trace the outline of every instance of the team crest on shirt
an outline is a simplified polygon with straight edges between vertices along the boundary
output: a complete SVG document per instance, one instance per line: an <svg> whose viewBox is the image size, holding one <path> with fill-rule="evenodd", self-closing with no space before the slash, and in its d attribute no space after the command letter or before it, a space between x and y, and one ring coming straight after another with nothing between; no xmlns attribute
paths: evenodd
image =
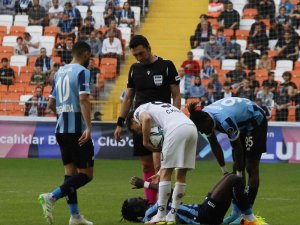
<svg viewBox="0 0 300 225"><path fill-rule="evenodd" d="M153 77L155 85L157 86L161 86L163 82L163 75L154 75Z"/></svg>
<svg viewBox="0 0 300 225"><path fill-rule="evenodd" d="M232 127L231 127L227 130L227 134L231 136L233 135L237 135L238 133L239 132Z"/></svg>

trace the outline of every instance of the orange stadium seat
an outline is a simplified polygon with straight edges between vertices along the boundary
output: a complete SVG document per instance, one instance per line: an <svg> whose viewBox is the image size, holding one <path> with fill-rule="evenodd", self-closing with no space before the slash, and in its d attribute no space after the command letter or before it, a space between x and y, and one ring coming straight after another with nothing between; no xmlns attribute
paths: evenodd
<svg viewBox="0 0 300 225"><path fill-rule="evenodd" d="M248 30L236 30L236 38L240 40L248 40L249 34L250 31Z"/></svg>
<svg viewBox="0 0 300 225"><path fill-rule="evenodd" d="M61 63L61 57L56 56L52 56L52 59L54 63L62 64Z"/></svg>
<svg viewBox="0 0 300 225"><path fill-rule="evenodd" d="M296 112L295 108L289 108L288 111L288 121L293 122L297 121L296 120L295 114L296 116L295 110Z"/></svg>
<svg viewBox="0 0 300 225"><path fill-rule="evenodd" d="M258 13L257 9L251 8L249 9L244 9L242 18L245 19L254 19L254 18Z"/></svg>
<svg viewBox="0 0 300 225"><path fill-rule="evenodd" d="M115 65L116 67L117 63L117 59L115 58L102 58L101 61L101 65ZM95 56L94 59L95 61ZM96 65L96 60L95 63Z"/></svg>
<svg viewBox="0 0 300 225"><path fill-rule="evenodd" d="M8 91L11 93L15 93L24 94L25 90L25 88L24 84L18 83L17 83L13 85L10 85Z"/></svg>
<svg viewBox="0 0 300 225"><path fill-rule="evenodd" d="M215 59L211 60L211 62L212 66L213 65L215 69L219 70L221 67L221 65L220 60L216 60Z"/></svg>
<svg viewBox="0 0 300 225"><path fill-rule="evenodd" d="M101 73L98 80L99 84L98 84L100 88L104 88L105 82L105 81L104 77Z"/></svg>
<svg viewBox="0 0 300 225"><path fill-rule="evenodd" d="M14 52L14 48L11 46L0 46L0 53L3 54L3 53L6 54L13 54Z"/></svg>
<svg viewBox="0 0 300 225"><path fill-rule="evenodd" d="M10 100L19 101L20 99L20 94L16 92L17 93L13 92L10 92L6 93L4 96L3 94L3 99L6 100Z"/></svg>
<svg viewBox="0 0 300 225"><path fill-rule="evenodd" d="M2 36L2 37L7 35L7 27L5 26L0 26L0 36Z"/></svg>
<svg viewBox="0 0 300 225"><path fill-rule="evenodd" d="M54 26L48 26L44 27L44 36L52 36L56 37L58 32L58 27Z"/></svg>
<svg viewBox="0 0 300 225"><path fill-rule="evenodd" d="M0 56L0 62L3 58L7 58L10 63L10 59L12 55L12 53L1 53Z"/></svg>
<svg viewBox="0 0 300 225"><path fill-rule="evenodd" d="M294 65L294 70L300 70L300 61L296 61Z"/></svg>
<svg viewBox="0 0 300 225"><path fill-rule="evenodd" d="M111 64L104 64L100 65L100 69L102 76L103 74L104 79L115 79L116 77L116 66Z"/></svg>
<svg viewBox="0 0 300 225"><path fill-rule="evenodd" d="M232 29L224 29L224 35L226 38L227 43L229 41L231 36L233 36L234 32Z"/></svg>
<svg viewBox="0 0 300 225"><path fill-rule="evenodd" d="M219 27L219 21L218 23L217 19L209 19L207 20L211 23L212 29L213 29L217 30Z"/></svg>
<svg viewBox="0 0 300 225"><path fill-rule="evenodd" d="M1 94L4 93L8 91L8 85L0 85L0 90Z"/></svg>
<svg viewBox="0 0 300 225"><path fill-rule="evenodd" d="M48 97L51 91L52 87L48 85L49 86L45 86L43 89L43 95L47 97Z"/></svg>
<svg viewBox="0 0 300 225"><path fill-rule="evenodd" d="M25 27L23 26L11 26L10 29L10 35L15 36L23 36L23 35L25 31Z"/></svg>
<svg viewBox="0 0 300 225"><path fill-rule="evenodd" d="M17 66L10 66L10 68L12 68L16 77L17 76L19 75L19 67Z"/></svg>
<svg viewBox="0 0 300 225"><path fill-rule="evenodd" d="M35 85L28 85L26 86L25 87L25 93L28 94L34 94L36 87Z"/></svg>
<svg viewBox="0 0 300 225"><path fill-rule="evenodd" d="M266 25L266 29L269 30L270 28L270 19L262 19L262 20L265 24Z"/></svg>
<svg viewBox="0 0 300 225"><path fill-rule="evenodd" d="M39 56L30 56L28 61L28 65L29 67L33 67L34 69L36 60L38 57Z"/></svg>
<svg viewBox="0 0 300 225"><path fill-rule="evenodd" d="M95 67L97 67L98 68L100 64L99 58L97 57L93 57Z"/></svg>

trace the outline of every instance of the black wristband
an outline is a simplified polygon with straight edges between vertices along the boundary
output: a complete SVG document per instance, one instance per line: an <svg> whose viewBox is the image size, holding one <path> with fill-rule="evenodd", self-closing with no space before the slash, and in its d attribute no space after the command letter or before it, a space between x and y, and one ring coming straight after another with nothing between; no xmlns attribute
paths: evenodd
<svg viewBox="0 0 300 225"><path fill-rule="evenodd" d="M124 123L125 123L125 119L121 117L118 117L117 124L117 126L123 127Z"/></svg>

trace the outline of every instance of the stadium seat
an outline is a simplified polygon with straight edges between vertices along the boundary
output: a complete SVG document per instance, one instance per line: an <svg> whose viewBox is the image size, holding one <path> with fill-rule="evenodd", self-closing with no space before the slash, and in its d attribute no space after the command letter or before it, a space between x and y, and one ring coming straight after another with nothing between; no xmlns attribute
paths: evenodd
<svg viewBox="0 0 300 225"><path fill-rule="evenodd" d="M23 37L23 35L25 31L25 26L11 26L10 29L10 35L13 36L19 36Z"/></svg>
<svg viewBox="0 0 300 225"><path fill-rule="evenodd" d="M236 40L236 44L237 43L241 45L241 49L242 53L246 51L247 45L247 41L245 40Z"/></svg>
<svg viewBox="0 0 300 225"><path fill-rule="evenodd" d="M217 30L219 27L219 23L217 19L210 18L207 20L211 23L212 29Z"/></svg>
<svg viewBox="0 0 300 225"><path fill-rule="evenodd" d="M80 5L76 5L76 7L79 11L81 15L81 16L83 19L86 18L88 7L89 6Z"/></svg>
<svg viewBox="0 0 300 225"><path fill-rule="evenodd" d="M236 39L243 40L248 40L250 30L236 30Z"/></svg>
<svg viewBox="0 0 300 225"><path fill-rule="evenodd" d="M8 85L1 85L0 83L0 92L2 96L2 93L6 93L8 90Z"/></svg>
<svg viewBox="0 0 300 225"><path fill-rule="evenodd" d="M12 47L16 46L16 40L18 36L4 36L3 39L2 45L5 46L12 46Z"/></svg>
<svg viewBox="0 0 300 225"><path fill-rule="evenodd" d="M15 15L14 24L16 26L24 26L24 27L28 26L29 22L28 17L28 15Z"/></svg>
<svg viewBox="0 0 300 225"><path fill-rule="evenodd" d="M254 19L241 19L240 22L240 29L243 30L250 30L250 29L252 25L255 21Z"/></svg>
<svg viewBox="0 0 300 225"><path fill-rule="evenodd" d="M105 83L105 79L103 75L104 74L100 74L98 81L99 88L104 88Z"/></svg>
<svg viewBox="0 0 300 225"><path fill-rule="evenodd" d="M129 45L129 44L131 37L131 28L127 27L119 27L117 28L121 31L122 37L122 39L126 40L126 45L124 46L128 47Z"/></svg>
<svg viewBox="0 0 300 225"><path fill-rule="evenodd" d="M0 56L0 63L2 59L3 58L7 58L10 63L10 59L12 55L11 53L1 53Z"/></svg>
<svg viewBox="0 0 300 225"><path fill-rule="evenodd" d="M294 66L294 70L300 70L300 61L296 61Z"/></svg>
<svg viewBox="0 0 300 225"><path fill-rule="evenodd" d="M117 59L115 58L102 58L101 60L101 64L99 65L112 65L117 66Z"/></svg>
<svg viewBox="0 0 300 225"><path fill-rule="evenodd" d="M0 46L0 54L1 54L5 53L4 54L8 53L9 54L13 54L14 52L14 48L11 46Z"/></svg>
<svg viewBox="0 0 300 225"><path fill-rule="evenodd" d="M11 58L10 65L12 66L16 66L20 67L28 65L27 64L27 56L23 55L15 55L11 56Z"/></svg>
<svg viewBox="0 0 300 225"><path fill-rule="evenodd" d="M90 7L92 8L91 9L93 13L93 17L95 18L95 28L99 28L103 26L105 26L103 15L104 10L104 6L103 8L95 5Z"/></svg>
<svg viewBox="0 0 300 225"><path fill-rule="evenodd" d="M26 28L26 32L30 33L32 37L34 37L38 39L39 41L39 39L43 34L43 27L41 26L36 25L34 26L27 26Z"/></svg>
<svg viewBox="0 0 300 225"><path fill-rule="evenodd" d="M25 93L28 95L33 95L35 92L36 86L34 85L29 85L25 86Z"/></svg>
<svg viewBox="0 0 300 225"><path fill-rule="evenodd" d="M38 56L31 56L29 57L28 66L34 68L35 66L36 58L37 60Z"/></svg>
<svg viewBox="0 0 300 225"><path fill-rule="evenodd" d="M55 63L61 64L61 57L56 56L52 56L52 61Z"/></svg>
<svg viewBox="0 0 300 225"><path fill-rule="evenodd" d="M282 74L287 70L281 70L277 69L279 70L273 70L274 74L274 77L276 81L283 82Z"/></svg>
<svg viewBox="0 0 300 225"><path fill-rule="evenodd" d="M204 49L191 49L191 50L193 53L193 59L196 60L201 60L203 58L204 54Z"/></svg>
<svg viewBox="0 0 300 225"><path fill-rule="evenodd" d="M5 26L0 26L0 36L1 36L3 37L7 35L7 27Z"/></svg>
<svg viewBox="0 0 300 225"><path fill-rule="evenodd" d="M31 77L32 73L30 74L20 73L20 75L18 76L16 76L15 83L21 83L22 85L26 84L29 84L31 80Z"/></svg>
<svg viewBox="0 0 300 225"><path fill-rule="evenodd" d="M46 48L47 54L49 56L53 55L52 54L52 49L54 48L55 44L55 37L51 36L41 36L40 39L40 47L42 47Z"/></svg>
<svg viewBox="0 0 300 225"><path fill-rule="evenodd" d="M104 78L105 79L109 79L109 80L117 78L116 77L116 66L112 64L101 64L100 67L101 74Z"/></svg>
<svg viewBox="0 0 300 225"><path fill-rule="evenodd" d="M258 13L257 9L253 8L247 8L249 9L244 9L243 12L243 17L241 18L246 19L254 19L254 18Z"/></svg>
<svg viewBox="0 0 300 225"><path fill-rule="evenodd" d="M137 6L131 6L131 9L134 13L135 22L135 26L140 26L141 11L141 8Z"/></svg>
<svg viewBox="0 0 300 225"><path fill-rule="evenodd" d="M11 15L0 15L0 26L6 26L7 28L7 33L9 30L10 26L12 26L13 22L13 16Z"/></svg>
<svg viewBox="0 0 300 225"><path fill-rule="evenodd" d="M272 50L274 50L276 45L278 41L279 40L269 40L269 44L268 47Z"/></svg>
<svg viewBox="0 0 300 225"><path fill-rule="evenodd" d="M44 29L44 35L47 36L52 36L56 37L58 32L58 27L54 26L46 26Z"/></svg>
<svg viewBox="0 0 300 225"><path fill-rule="evenodd" d="M15 83L17 84L11 85L9 87L8 92L13 93L15 93L24 94L25 90L25 88L24 84L20 83Z"/></svg>
<svg viewBox="0 0 300 225"><path fill-rule="evenodd" d="M18 66L14 66L10 65L10 68L13 69L15 76L18 76L19 74L19 67Z"/></svg>
<svg viewBox="0 0 300 225"><path fill-rule="evenodd" d="M102 9L103 9L103 13L104 12L104 8L106 3L106 0L93 0L93 2L94 6L98 7Z"/></svg>
<svg viewBox="0 0 300 225"><path fill-rule="evenodd" d="M221 64L220 60L212 59L211 62L212 66L213 65L215 69L219 70L221 68ZM201 66L199 63L200 67L202 67L202 63Z"/></svg>
<svg viewBox="0 0 300 225"><path fill-rule="evenodd" d="M288 121L291 122L295 122L296 120L296 116L295 118L296 113L296 109L291 107L288 109Z"/></svg>
<svg viewBox="0 0 300 225"><path fill-rule="evenodd" d="M291 60L277 60L276 65L276 70L281 70L292 71L293 69L293 61Z"/></svg>
<svg viewBox="0 0 300 225"><path fill-rule="evenodd" d="M239 60L231 59L224 59L226 60L222 60L222 70L234 70L235 68L236 61L237 63L238 61Z"/></svg>
<svg viewBox="0 0 300 225"><path fill-rule="evenodd" d="M266 29L269 30L270 28L270 19L262 19L262 20L265 24L266 25Z"/></svg>
<svg viewBox="0 0 300 225"><path fill-rule="evenodd" d="M26 102L33 96L32 94L28 94L28 96L26 93L25 95L21 95L20 97L20 101L19 105L23 105L24 107L25 103Z"/></svg>
<svg viewBox="0 0 300 225"><path fill-rule="evenodd" d="M224 35L226 38L227 43L230 39L230 37L234 35L234 31L231 29L224 29Z"/></svg>
<svg viewBox="0 0 300 225"><path fill-rule="evenodd" d="M43 89L43 95L47 97L48 97L52 89L52 88L49 84L47 87L46 85Z"/></svg>
<svg viewBox="0 0 300 225"><path fill-rule="evenodd" d="M20 93L16 92L7 92L4 96L3 94L3 99L8 100L19 101L20 99Z"/></svg>

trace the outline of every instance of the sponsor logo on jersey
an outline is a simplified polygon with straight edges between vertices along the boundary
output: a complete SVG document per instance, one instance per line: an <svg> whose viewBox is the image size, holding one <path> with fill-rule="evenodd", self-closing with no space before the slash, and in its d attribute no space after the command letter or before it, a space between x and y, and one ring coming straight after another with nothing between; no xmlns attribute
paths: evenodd
<svg viewBox="0 0 300 225"><path fill-rule="evenodd" d="M157 86L161 86L163 82L163 76L161 75L154 75L153 77L155 85Z"/></svg>

